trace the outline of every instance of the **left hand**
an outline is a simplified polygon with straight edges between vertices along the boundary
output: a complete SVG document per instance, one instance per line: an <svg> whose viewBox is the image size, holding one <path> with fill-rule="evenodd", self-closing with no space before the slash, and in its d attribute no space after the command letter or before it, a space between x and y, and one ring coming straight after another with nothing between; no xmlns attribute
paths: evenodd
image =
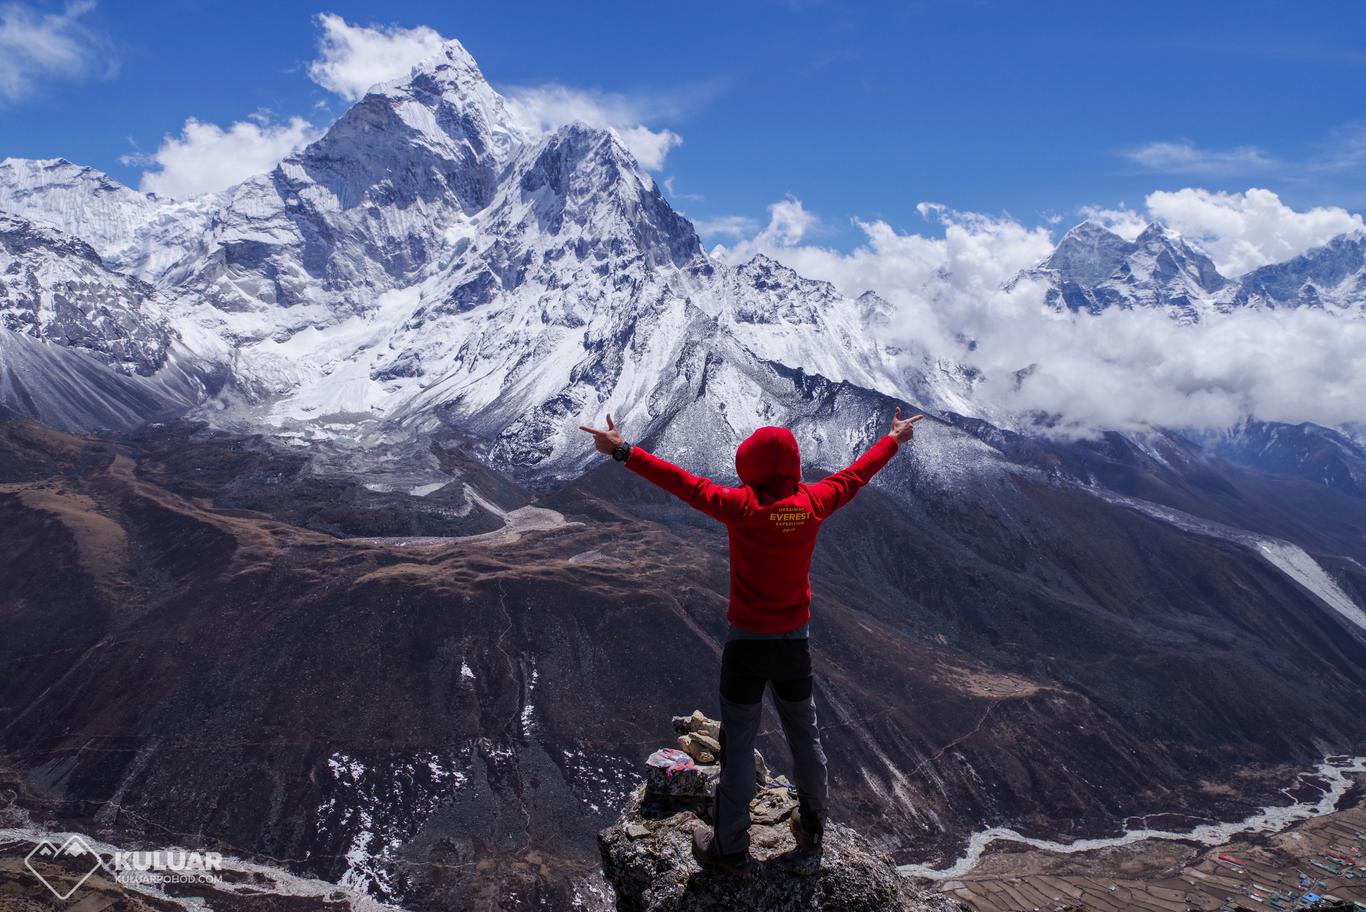
<svg viewBox="0 0 1366 912"><path fill-rule="evenodd" d="M914 424L924 418L924 414L918 414L904 420L901 419L901 408L897 405L889 433L900 444L905 444L913 440Z"/></svg>
<svg viewBox="0 0 1366 912"><path fill-rule="evenodd" d="M596 449L603 454L611 455L616 447L624 443L624 439L614 423L609 412L606 417L607 429L603 430L584 425L580 426L580 429L594 436Z"/></svg>

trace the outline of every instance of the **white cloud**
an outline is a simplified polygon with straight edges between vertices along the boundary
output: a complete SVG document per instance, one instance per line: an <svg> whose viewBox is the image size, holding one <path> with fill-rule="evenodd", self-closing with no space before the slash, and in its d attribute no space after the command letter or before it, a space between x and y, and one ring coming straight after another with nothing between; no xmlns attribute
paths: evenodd
<svg viewBox="0 0 1366 912"><path fill-rule="evenodd" d="M1245 146L1222 150L1201 148L1186 140L1171 142L1155 142L1123 152L1123 156L1147 168L1160 172L1211 176L1222 175L1236 175L1261 172L1275 166L1276 162L1262 150L1255 147Z"/></svg>
<svg viewBox="0 0 1366 912"><path fill-rule="evenodd" d="M1027 228L1015 221L950 210L941 205L922 203L918 208L922 216L944 224L943 238L899 233L884 221L854 221L864 233L867 241L849 253L801 242L819 221L798 200L790 198L770 206L770 223L754 237L714 251L728 262L743 262L759 252L769 255L807 276L831 282L850 297L872 289L899 307L901 327L913 327L906 342L922 350L951 354L961 346L959 332L976 333L976 327L987 315L986 302L999 296L1006 304L1020 298L999 288L1017 273L1050 253L1053 242L1047 228Z"/></svg>
<svg viewBox="0 0 1366 912"><path fill-rule="evenodd" d="M319 58L309 65L309 75L316 83L348 101L358 101L373 85L405 76L415 64L440 52L446 39L430 27L366 26L351 25L337 14L323 13L316 17L322 32L319 41Z"/></svg>
<svg viewBox="0 0 1366 912"><path fill-rule="evenodd" d="M1129 241L1136 239L1150 221L1143 214L1128 208L1122 202L1114 209L1092 206L1084 206L1079 209L1079 213L1089 220L1099 224Z"/></svg>
<svg viewBox="0 0 1366 912"><path fill-rule="evenodd" d="M1359 169L1366 161L1366 124L1356 123L1343 126L1334 130L1328 141L1322 145L1318 154L1310 163L1309 167L1312 172L1331 172Z"/></svg>
<svg viewBox="0 0 1366 912"><path fill-rule="evenodd" d="M1366 401L1358 394L1366 382L1366 321L1339 318L1321 310L1243 310L1210 316L1197 325L1179 325L1157 310L1110 310L1097 317L1086 314L1045 315L1036 311L1001 317L964 358L983 370L987 380L978 392L985 401L1001 403L1017 414L1037 411L1060 418L1050 433L1089 435L1102 428L1130 431L1154 428L1224 428L1246 418L1294 423L1308 420L1329 426L1366 420ZM1019 381L1013 371L1032 365L1032 369Z"/></svg>
<svg viewBox="0 0 1366 912"><path fill-rule="evenodd" d="M557 84L511 87L504 91L510 112L526 130L534 134L547 132L569 123L580 122L592 127L611 131L646 170L658 171L663 168L667 153L682 142L682 137L668 129L651 129L642 123L647 117L646 105L620 94L579 90Z"/></svg>
<svg viewBox="0 0 1366 912"><path fill-rule="evenodd" d="M794 257L818 256L822 248L796 246L820 223L818 216L807 211L799 199L790 196L783 200L772 204L768 207L769 221L766 226L751 238L743 238L731 248L718 247L713 254L732 263L744 262L760 252L776 257L780 251ZM740 221L732 221L730 225L738 227ZM738 220L745 217L735 216L730 218Z"/></svg>
<svg viewBox="0 0 1366 912"><path fill-rule="evenodd" d="M13 3L0 6L0 100L15 101L28 95L39 80L48 77L73 79L93 75L111 75L117 67L106 43L83 26L79 20L95 6L94 2L71 2L59 13L41 13L26 4Z"/></svg>
<svg viewBox="0 0 1366 912"><path fill-rule="evenodd" d="M1356 170L1366 163L1366 123L1355 121L1341 124L1330 131L1324 139L1316 143L1312 152L1297 158L1278 158L1255 146L1242 146L1222 150L1201 148L1189 141L1155 142L1139 147L1120 151L1119 155L1152 170L1166 173L1226 177L1274 171L1279 179L1303 182L1323 179L1324 175Z"/></svg>
<svg viewBox="0 0 1366 912"><path fill-rule="evenodd" d="M1152 218L1161 221L1200 245L1211 257L1224 274L1235 277L1259 266L1288 259L1343 233L1363 228L1362 217L1337 207L1319 207L1299 212L1286 205L1270 190L1254 188L1242 193L1213 192L1201 189L1187 188L1175 192L1159 191L1147 196L1146 205Z"/></svg>
<svg viewBox="0 0 1366 912"><path fill-rule="evenodd" d="M263 116L234 123L227 129L191 118L187 120L179 136L166 135L157 151L149 156L125 158L126 163L154 164L156 169L142 173L141 190L179 199L224 189L250 177L268 171L286 156L316 138L318 130L297 115L284 123L274 123Z"/></svg>
<svg viewBox="0 0 1366 912"><path fill-rule="evenodd" d="M665 178L663 183L666 194L672 199L683 201L698 202L705 200L705 196L701 194L683 192L676 190L674 185L675 181L675 177L671 175Z"/></svg>
<svg viewBox="0 0 1366 912"><path fill-rule="evenodd" d="M1090 435L1101 429L1140 430L1149 428L1226 427L1246 417L1293 422L1308 420L1328 425L1366 421L1366 357L1366 321L1336 318L1319 310L1242 310L1209 316L1197 325L1176 324L1161 310L1111 310L1098 316L1054 311L1043 306L1041 285L1023 281L1008 293L1002 285L1049 253L1054 242L1047 228L1029 228L1009 218L957 212L938 205L921 204L922 214L943 224L943 238L897 231L882 221L859 222L866 242L847 253L802 242L813 216L791 198L772 206L770 223L752 237L716 252L733 262L763 251L810 277L826 279L851 296L871 287L896 307L895 328L912 364L925 355L946 357L979 369L984 377L974 394L979 413L996 421L1026 427L1041 413L1054 423L1032 429L1058 435ZM1092 210L1092 216L1132 226L1143 220L1122 206L1113 210ZM1148 198L1156 211L1175 216L1167 198ZM1290 247L1308 242L1304 231Z"/></svg>

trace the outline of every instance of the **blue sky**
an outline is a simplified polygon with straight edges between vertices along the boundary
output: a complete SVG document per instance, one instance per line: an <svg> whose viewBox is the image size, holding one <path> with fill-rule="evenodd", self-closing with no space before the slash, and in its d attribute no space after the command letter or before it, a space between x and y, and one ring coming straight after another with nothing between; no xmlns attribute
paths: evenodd
<svg viewBox="0 0 1366 912"><path fill-rule="evenodd" d="M350 23L429 27L466 45L496 87L559 85L613 99L653 130L668 129L682 137L655 175L671 188L675 204L703 225L762 226L770 205L791 195L820 217L819 242L845 250L864 238L849 219L882 219L899 231L930 231L915 205L930 200L960 210L1009 215L1027 225L1076 222L1079 206L1140 205L1153 190L1270 188L1295 209L1334 204L1358 213L1366 203L1366 6L1352 3L898 3L746 2L670 4L263 3L149 2L0 3L0 156L69 157L137 187L147 163L125 157L153 153L190 118L224 127L256 115L278 124L296 116L321 129L346 103L310 79L309 63L319 55L319 13L335 13ZM20 26L56 22L71 44L70 54L19 54Z"/></svg>

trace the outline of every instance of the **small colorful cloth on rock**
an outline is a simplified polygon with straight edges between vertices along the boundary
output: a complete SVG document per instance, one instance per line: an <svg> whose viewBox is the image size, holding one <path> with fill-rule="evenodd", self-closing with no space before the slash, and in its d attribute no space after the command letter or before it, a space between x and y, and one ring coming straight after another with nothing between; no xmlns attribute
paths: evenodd
<svg viewBox="0 0 1366 912"><path fill-rule="evenodd" d="M675 773L694 768L694 759L682 750L671 748L664 748L656 751L647 758L647 766L660 768L664 770L666 780L671 779Z"/></svg>

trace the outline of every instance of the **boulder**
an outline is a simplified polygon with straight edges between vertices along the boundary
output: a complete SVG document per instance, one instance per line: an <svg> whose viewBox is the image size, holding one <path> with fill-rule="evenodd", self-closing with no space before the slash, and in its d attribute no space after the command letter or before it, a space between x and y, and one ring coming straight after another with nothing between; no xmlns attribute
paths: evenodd
<svg viewBox="0 0 1366 912"><path fill-rule="evenodd" d="M694 710L690 716L679 716L673 717L672 721L674 732L679 735L702 733L713 739L719 739L720 725L719 721L707 717L699 710Z"/></svg>
<svg viewBox="0 0 1366 912"><path fill-rule="evenodd" d="M717 762L719 755L719 744L713 740L701 734L684 734L677 739L681 749L692 757L698 764L711 764Z"/></svg>
<svg viewBox="0 0 1366 912"><path fill-rule="evenodd" d="M720 722L706 716L699 710L694 710L691 715L672 717L672 726L681 748L701 764L717 762L720 756ZM755 753L756 780L760 790L773 784L766 762L761 753L756 748ZM778 777L783 784L787 784L786 778Z"/></svg>

